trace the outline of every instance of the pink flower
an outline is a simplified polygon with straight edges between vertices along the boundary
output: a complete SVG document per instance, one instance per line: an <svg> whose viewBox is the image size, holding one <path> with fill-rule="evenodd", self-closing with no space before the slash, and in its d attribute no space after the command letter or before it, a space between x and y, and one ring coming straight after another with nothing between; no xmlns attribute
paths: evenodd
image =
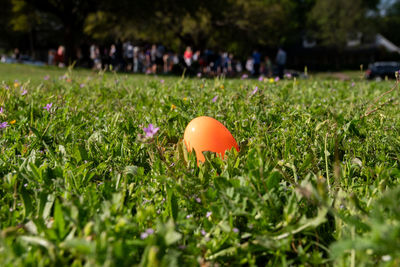
<svg viewBox="0 0 400 267"><path fill-rule="evenodd" d="M53 103L50 103L48 104L44 107L43 108L47 110L49 113L51 109Z"/></svg>
<svg viewBox="0 0 400 267"><path fill-rule="evenodd" d="M202 75L199 71L199 73L197 73L197 77L200 78L202 77Z"/></svg>
<svg viewBox="0 0 400 267"><path fill-rule="evenodd" d="M210 211L206 213L206 218L209 218L212 214L212 212Z"/></svg>
<svg viewBox="0 0 400 267"><path fill-rule="evenodd" d="M0 113L1 115L4 111L3 107L0 107Z"/></svg>
<svg viewBox="0 0 400 267"><path fill-rule="evenodd" d="M50 77L51 76L48 75L44 76L44 80L46 80L46 81L50 79Z"/></svg>
<svg viewBox="0 0 400 267"><path fill-rule="evenodd" d="M8 123L6 122L2 122L4 123L0 123L0 129L4 129L4 128L8 127Z"/></svg>
<svg viewBox="0 0 400 267"><path fill-rule="evenodd" d="M257 93L258 89L257 85L253 91L252 91L251 95L253 95Z"/></svg>
<svg viewBox="0 0 400 267"><path fill-rule="evenodd" d="M263 81L264 79L263 75L262 77L261 75L258 79L258 81Z"/></svg>
<svg viewBox="0 0 400 267"><path fill-rule="evenodd" d="M155 231L151 228L147 228L149 229L146 229L146 233L150 235L154 234Z"/></svg>
<svg viewBox="0 0 400 267"><path fill-rule="evenodd" d="M276 82L278 82L280 79L278 76L273 80Z"/></svg>
<svg viewBox="0 0 400 267"><path fill-rule="evenodd" d="M142 240L147 238L148 237L148 233L144 232L142 233L141 233L140 237Z"/></svg>
<svg viewBox="0 0 400 267"><path fill-rule="evenodd" d="M162 79L160 81L161 84L164 84L165 81Z"/></svg>
<svg viewBox="0 0 400 267"><path fill-rule="evenodd" d="M243 74L241 77L241 79L247 79L248 77L248 75L247 74Z"/></svg>
<svg viewBox="0 0 400 267"><path fill-rule="evenodd" d="M23 90L21 93L22 97L23 96L27 94L27 90Z"/></svg>
<svg viewBox="0 0 400 267"><path fill-rule="evenodd" d="M217 101L218 97L219 96L215 96L212 100L213 104L214 103Z"/></svg>
<svg viewBox="0 0 400 267"><path fill-rule="evenodd" d="M146 127L143 129L146 134L146 137L151 138L158 132L159 128L160 127L154 128L153 124L149 124L147 128Z"/></svg>

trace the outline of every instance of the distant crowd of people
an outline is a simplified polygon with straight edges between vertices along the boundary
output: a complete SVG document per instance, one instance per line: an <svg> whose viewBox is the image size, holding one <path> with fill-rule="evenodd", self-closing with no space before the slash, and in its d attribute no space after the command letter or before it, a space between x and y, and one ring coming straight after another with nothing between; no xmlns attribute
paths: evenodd
<svg viewBox="0 0 400 267"><path fill-rule="evenodd" d="M243 62L235 57L233 54L225 51L215 52L209 49L201 50L193 50L189 45L185 50L183 54L179 54L173 51L168 50L161 44L141 47L134 45L128 41L123 43L119 42L112 44L108 47L93 44L88 48L89 52L90 62L89 67L95 70L111 70L138 73L154 74L161 73L166 74L170 73L181 74L183 70L190 75L198 75L213 76L224 75L230 77L236 76L245 73L257 77L261 75L268 77L276 76L283 77L287 58L286 52L280 47L274 61L267 55L263 56L258 50L254 50L252 54ZM50 50L48 56L48 64L62 67L66 65L64 59L65 48L61 46L56 50Z"/></svg>

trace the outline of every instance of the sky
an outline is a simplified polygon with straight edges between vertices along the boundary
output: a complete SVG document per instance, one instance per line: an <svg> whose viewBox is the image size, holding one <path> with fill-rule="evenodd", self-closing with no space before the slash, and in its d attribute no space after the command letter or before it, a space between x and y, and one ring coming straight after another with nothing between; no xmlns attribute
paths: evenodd
<svg viewBox="0 0 400 267"><path fill-rule="evenodd" d="M381 0L379 6L380 13L381 15L385 15L386 12L389 7L395 2L397 1L395 0Z"/></svg>

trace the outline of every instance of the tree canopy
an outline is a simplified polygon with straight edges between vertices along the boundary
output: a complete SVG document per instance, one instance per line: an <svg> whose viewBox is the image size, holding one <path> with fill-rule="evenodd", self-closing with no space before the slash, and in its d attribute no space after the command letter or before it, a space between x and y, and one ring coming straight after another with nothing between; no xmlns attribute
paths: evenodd
<svg viewBox="0 0 400 267"><path fill-rule="evenodd" d="M4 0L2 3L4 16L0 16L0 26L5 26L8 30L4 31L4 37L24 33L29 35L33 47L39 35L52 36L52 40L64 44L67 49L67 57L72 60L74 56L73 50L84 40L107 42L107 40L128 39L136 42L161 43L174 50L182 49L187 45L193 45L199 48L223 49L240 54L248 53L253 48L262 47L293 46L299 44L304 36L318 40L325 46L344 47L348 38L361 32L367 34L376 31L393 36L395 42L400 43L399 37L390 30L399 24L400 1L395 1L394 8L384 15L378 13L379 0L240 0L172 0L121 0L117 1L97 0Z"/></svg>

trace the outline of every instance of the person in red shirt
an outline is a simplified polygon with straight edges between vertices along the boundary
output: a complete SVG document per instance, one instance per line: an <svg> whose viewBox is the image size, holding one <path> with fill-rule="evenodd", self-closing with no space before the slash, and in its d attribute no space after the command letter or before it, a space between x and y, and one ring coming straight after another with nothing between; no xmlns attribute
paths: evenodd
<svg viewBox="0 0 400 267"><path fill-rule="evenodd" d="M184 60L187 66L190 67L192 62L192 58L193 54L192 50L190 46L188 46L185 51L184 54Z"/></svg>

